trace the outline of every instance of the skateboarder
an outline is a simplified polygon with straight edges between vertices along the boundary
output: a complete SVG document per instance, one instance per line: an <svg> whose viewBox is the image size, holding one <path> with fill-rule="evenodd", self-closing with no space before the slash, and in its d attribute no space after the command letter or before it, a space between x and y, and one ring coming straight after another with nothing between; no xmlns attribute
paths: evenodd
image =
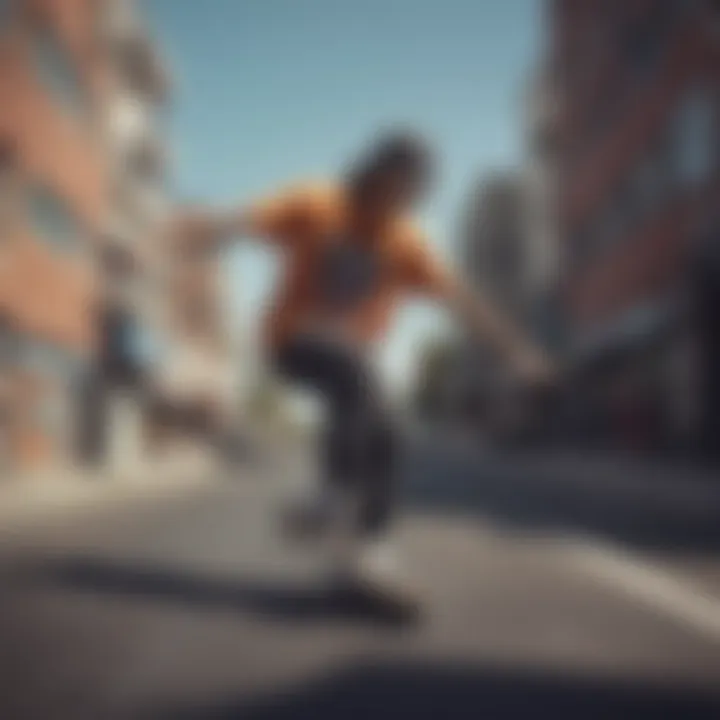
<svg viewBox="0 0 720 720"><path fill-rule="evenodd" d="M427 146L412 134L402 132L384 137L365 153L346 176L335 182L301 185L230 212L188 211L179 236L188 253L201 252L240 236L259 238L275 245L284 255L284 273L265 323L265 339L268 361L289 381L316 392L327 404L323 457L325 481L319 499L293 517L295 530L318 531L327 526L349 495L355 499L358 545L353 561L354 574L376 587L396 588L399 576L388 547L388 530L394 505L394 470L397 447L393 424L373 367L373 346L382 340L398 301L412 294L430 296L442 302L499 353L528 381L544 380L549 368L543 355L493 310L487 300L466 286L435 257L419 229L407 215L426 194L432 177L432 160Z"/></svg>

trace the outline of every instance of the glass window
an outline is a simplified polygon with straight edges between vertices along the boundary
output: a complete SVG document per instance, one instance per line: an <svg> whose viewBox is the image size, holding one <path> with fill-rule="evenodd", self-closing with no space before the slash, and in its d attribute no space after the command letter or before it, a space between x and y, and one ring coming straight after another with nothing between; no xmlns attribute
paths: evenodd
<svg viewBox="0 0 720 720"><path fill-rule="evenodd" d="M24 368L39 377L50 378L65 382L72 381L77 375L81 368L81 361L80 356L74 353L69 349L61 346L51 341L40 338L26 336L19 341L18 352Z"/></svg>
<svg viewBox="0 0 720 720"><path fill-rule="evenodd" d="M627 30L625 51L628 67L636 83L646 81L650 75L656 71L659 65L664 47L664 38L662 30L657 24L644 20L632 24Z"/></svg>
<svg viewBox="0 0 720 720"><path fill-rule="evenodd" d="M41 80L62 103L66 107L74 112L83 113L87 108L87 98L84 87L75 67L74 62L55 34L50 29L40 27L33 36L33 51L36 67Z"/></svg>
<svg viewBox="0 0 720 720"><path fill-rule="evenodd" d="M33 408L33 415L37 424L53 436L59 436L65 433L68 427L66 408L67 391L74 392L82 369L82 361L79 355L50 341L31 336L18 337L18 358L24 369L43 382L43 393Z"/></svg>
<svg viewBox="0 0 720 720"><path fill-rule="evenodd" d="M581 268L590 258L593 252L594 240L594 233L595 227L592 222L587 224L584 228L576 233L572 245L572 253L571 262L574 268Z"/></svg>
<svg viewBox="0 0 720 720"><path fill-rule="evenodd" d="M715 127L715 110L712 95L703 87L693 88L686 96L678 109L674 124L674 164L679 180L683 185L701 183L708 179L713 172L716 148Z"/></svg>
<svg viewBox="0 0 720 720"><path fill-rule="evenodd" d="M17 174L17 168L13 146L10 142L0 139L0 242L5 238L14 219L17 205L17 193L18 189Z"/></svg>
<svg viewBox="0 0 720 720"><path fill-rule="evenodd" d="M15 366L17 362L17 334L9 323L0 317L0 369Z"/></svg>
<svg viewBox="0 0 720 720"><path fill-rule="evenodd" d="M653 203L660 206L674 191L678 182L676 169L672 160L672 139L669 132L662 132L651 145L648 158L647 183L648 190L651 194Z"/></svg>
<svg viewBox="0 0 720 720"><path fill-rule="evenodd" d="M40 428L55 438L63 434L65 415L61 393L54 387L44 392L38 402L36 421Z"/></svg>
<svg viewBox="0 0 720 720"><path fill-rule="evenodd" d="M138 322L134 327L130 341L132 355L135 360L142 365L151 364L158 360L162 352L162 348L160 338L149 327L142 323Z"/></svg>
<svg viewBox="0 0 720 720"><path fill-rule="evenodd" d="M619 202L619 193L610 197L599 218L595 241L595 247L599 249L607 247L616 242L622 233L623 225L623 219L622 208Z"/></svg>
<svg viewBox="0 0 720 720"><path fill-rule="evenodd" d="M28 211L32 225L41 239L63 251L72 251L76 248L83 234L82 230L73 213L63 199L47 187L38 186L31 189L28 196Z"/></svg>
<svg viewBox="0 0 720 720"><path fill-rule="evenodd" d="M51 363L46 352L46 343L33 338L25 338L22 344L22 358L25 369L34 374L43 377L49 374L48 367Z"/></svg>
<svg viewBox="0 0 720 720"><path fill-rule="evenodd" d="M638 215L641 217L653 209L659 194L658 192L659 188L656 164L655 159L652 154L648 154L639 162L633 174L632 183L633 191Z"/></svg>
<svg viewBox="0 0 720 720"><path fill-rule="evenodd" d="M131 149L126 156L126 168L130 174L140 180L152 183L161 183L163 179L163 163L162 156L159 150L150 143L143 143Z"/></svg>
<svg viewBox="0 0 720 720"><path fill-rule="evenodd" d="M630 183L626 180L619 189L615 199L616 211L616 240L623 241L625 237L632 229L636 218L637 208Z"/></svg>

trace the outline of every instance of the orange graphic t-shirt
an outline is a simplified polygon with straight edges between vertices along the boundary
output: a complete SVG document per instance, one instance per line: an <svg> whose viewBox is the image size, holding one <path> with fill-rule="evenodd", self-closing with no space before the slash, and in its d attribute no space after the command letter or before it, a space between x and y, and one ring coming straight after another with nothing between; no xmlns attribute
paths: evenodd
<svg viewBox="0 0 720 720"><path fill-rule="evenodd" d="M388 326L398 300L408 292L442 296L450 289L451 278L441 263L432 254L422 233L407 218L395 218L371 227L365 226L355 219L347 193L342 187L329 185L304 185L254 204L248 212L250 234L272 242L283 251L286 259L284 274L266 320L265 333L270 347L277 347L301 331L332 327L356 342L367 343L380 339Z"/></svg>

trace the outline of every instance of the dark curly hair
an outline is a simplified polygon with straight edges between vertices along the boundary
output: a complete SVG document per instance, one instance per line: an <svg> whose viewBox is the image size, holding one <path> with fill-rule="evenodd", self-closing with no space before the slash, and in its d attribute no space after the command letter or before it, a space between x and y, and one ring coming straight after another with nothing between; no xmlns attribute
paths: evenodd
<svg viewBox="0 0 720 720"><path fill-rule="evenodd" d="M350 173L350 187L359 195L364 195L378 178L387 172L401 172L407 175L419 193L426 190L434 174L434 160L428 144L415 133L411 131L395 131L379 138L366 152Z"/></svg>

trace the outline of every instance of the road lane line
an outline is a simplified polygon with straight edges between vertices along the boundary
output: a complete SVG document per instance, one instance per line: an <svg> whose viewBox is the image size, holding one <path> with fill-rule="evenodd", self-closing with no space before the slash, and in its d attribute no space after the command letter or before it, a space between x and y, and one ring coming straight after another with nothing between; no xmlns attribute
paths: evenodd
<svg viewBox="0 0 720 720"><path fill-rule="evenodd" d="M574 569L642 604L652 608L660 614L699 633L707 640L720 641L720 600L705 593L689 582L609 545L582 544L573 548L570 553Z"/></svg>

